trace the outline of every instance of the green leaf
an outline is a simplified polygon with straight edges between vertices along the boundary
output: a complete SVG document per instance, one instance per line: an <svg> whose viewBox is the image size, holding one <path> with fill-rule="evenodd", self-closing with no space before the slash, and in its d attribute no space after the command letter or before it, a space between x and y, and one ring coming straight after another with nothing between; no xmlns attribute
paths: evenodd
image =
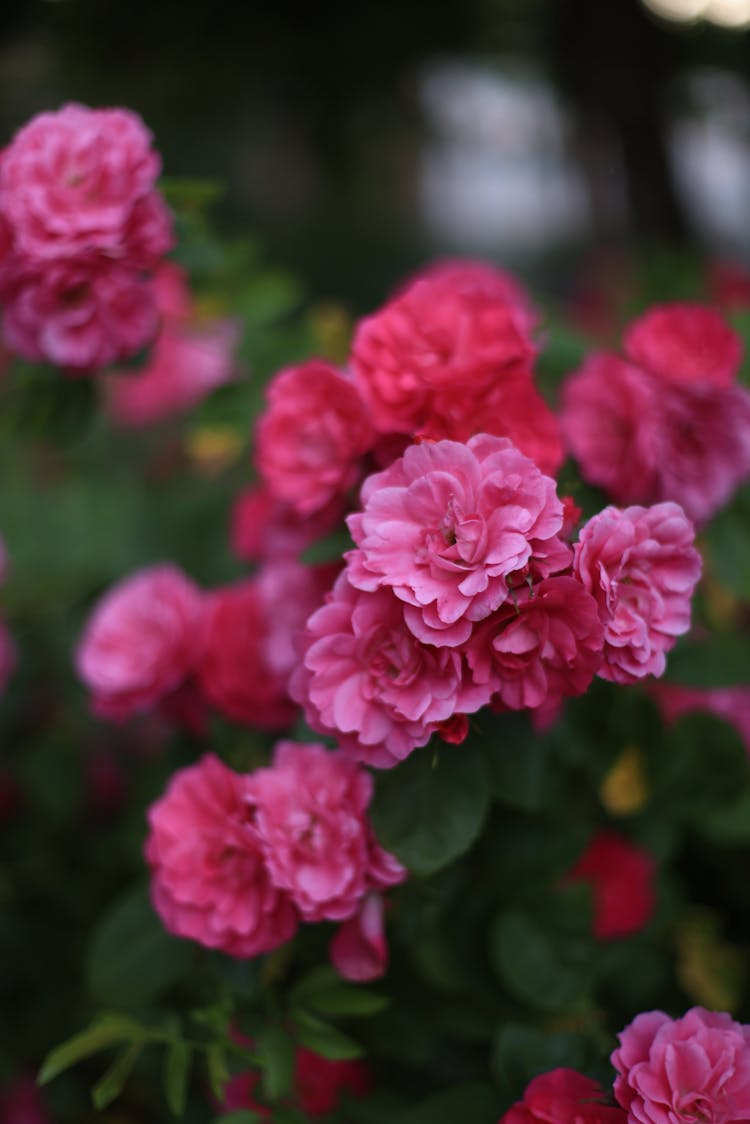
<svg viewBox="0 0 750 1124"><path fill-rule="evenodd" d="M691 641L679 644L668 657L664 680L684 686L711 688L727 686L746 685L750 683L750 646L745 636L729 635L715 635L698 643Z"/></svg>
<svg viewBox="0 0 750 1124"><path fill-rule="evenodd" d="M433 1095L397 1116L394 1124L464 1124L486 1124L497 1119L497 1093L491 1086L477 1083L456 1086Z"/></svg>
<svg viewBox="0 0 750 1124"><path fill-rule="evenodd" d="M414 874L429 875L447 865L469 849L481 831L489 808L490 784L482 751L478 746L468 743L461 747L444 746L437 750L430 746L412 753L406 761L378 777L377 789L371 810L375 829L382 844L396 855Z"/></svg>
<svg viewBox="0 0 750 1124"><path fill-rule="evenodd" d="M733 846L750 843L750 791L743 791L735 801L705 815L696 825L701 835L720 845Z"/></svg>
<svg viewBox="0 0 750 1124"><path fill-rule="evenodd" d="M566 1032L548 1033L541 1029L518 1023L507 1023L498 1029L492 1041L491 1065L494 1076L508 1102L513 1101L522 1094L529 1081L539 1074L560 1067L583 1069L587 1067L589 1051L585 1043L579 1036Z"/></svg>
<svg viewBox="0 0 750 1124"><path fill-rule="evenodd" d="M166 991L185 970L193 954L189 943L175 939L166 932L151 906L146 889L138 888L116 903L101 921L93 936L88 959L88 987L93 997L104 1003L126 1008L144 1005Z"/></svg>
<svg viewBox="0 0 750 1124"><path fill-rule="evenodd" d="M189 1076L192 1057L192 1049L184 1040L176 1040L170 1043L165 1054L163 1077L165 1094L168 1106L174 1115L182 1116L186 1107Z"/></svg>
<svg viewBox="0 0 750 1124"><path fill-rule="evenodd" d="M255 1037L258 1052L263 1068L262 1080L264 1093L270 1102L274 1102L285 1096L291 1088L294 1068L294 1044L286 1031L278 1025L270 1025L262 1029Z"/></svg>
<svg viewBox="0 0 750 1124"><path fill-rule="evenodd" d="M47 1084L62 1072L84 1059L123 1041L139 1037L144 1033L139 1024L129 1018L113 1015L106 1015L98 1019L86 1029L55 1048L46 1057L40 1070L38 1081L40 1085Z"/></svg>
<svg viewBox="0 0 750 1124"><path fill-rule="evenodd" d="M324 966L314 970L295 985L290 991L289 1002L293 1009L297 1007L314 1011L327 1015L342 1016L367 1016L376 1014L385 1009L390 1002L388 998L363 987L350 986L342 983L339 975L331 968Z"/></svg>
<svg viewBox="0 0 750 1124"><path fill-rule="evenodd" d="M293 1016L299 1039L304 1046L329 1060L345 1060L360 1057L363 1052L362 1047L352 1039L337 1029L303 1011L296 1011Z"/></svg>
<svg viewBox="0 0 750 1124"><path fill-rule="evenodd" d="M491 957L498 976L512 994L523 1001L543 1010L556 1011L580 1006L582 999L587 998L590 979L590 951L589 942L579 937L545 931L529 917L516 911L509 911L498 916L493 923L491 933Z"/></svg>
<svg viewBox="0 0 750 1124"><path fill-rule="evenodd" d="M551 742L533 731L528 716L519 714L493 715L489 712L480 718L481 740L494 795L499 802L527 812L537 812L555 793L555 774L551 759Z"/></svg>
<svg viewBox="0 0 750 1124"><path fill-rule="evenodd" d="M258 1124L263 1118L257 1113L250 1110L239 1110L216 1118L211 1124Z"/></svg>
<svg viewBox="0 0 750 1124"><path fill-rule="evenodd" d="M120 1094L129 1075L143 1047L143 1042L134 1042L120 1051L111 1066L100 1080L93 1088L91 1094L93 1106L100 1111L108 1105Z"/></svg>
<svg viewBox="0 0 750 1124"><path fill-rule="evenodd" d="M205 1049L205 1061L212 1093L219 1101L223 1100L226 1086L230 1078L230 1074L223 1047L219 1044L212 1044Z"/></svg>
<svg viewBox="0 0 750 1124"><path fill-rule="evenodd" d="M737 731L725 721L713 715L697 713L686 715L670 727L656 753L648 761L653 804L669 811L673 820L676 816L694 822L699 829L709 811L732 806L738 795L747 789L750 776L745 748Z"/></svg>

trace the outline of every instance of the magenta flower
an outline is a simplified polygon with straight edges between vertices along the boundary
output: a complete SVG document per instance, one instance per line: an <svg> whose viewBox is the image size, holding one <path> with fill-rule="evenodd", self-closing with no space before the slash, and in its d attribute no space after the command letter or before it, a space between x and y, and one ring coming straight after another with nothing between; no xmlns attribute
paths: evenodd
<svg viewBox="0 0 750 1124"><path fill-rule="evenodd" d="M245 791L273 884L290 895L302 918L307 921L342 920L354 915L367 890L382 883L383 861L376 861L374 880L370 874L372 832L366 812L373 792L372 778L353 761L322 746L285 741L277 744L271 767L259 769L246 779ZM390 856L389 885L403 881L407 872Z"/></svg>
<svg viewBox="0 0 750 1124"><path fill-rule="evenodd" d="M253 485L238 493L232 508L230 523L230 540L232 549L237 557L246 562L273 561L296 558L306 548L333 530L344 516L343 497L337 497L327 508L308 517L299 515L293 507L276 499L263 485Z"/></svg>
<svg viewBox="0 0 750 1124"><path fill-rule="evenodd" d="M666 654L690 627L691 598L701 573L701 558L694 546L694 528L677 503L662 503L649 508L635 506L624 509L608 507L591 519L583 528L575 546L574 569L576 575L597 602L604 629L604 657L599 676L620 683L632 683L648 675L662 676L666 665Z"/></svg>
<svg viewBox="0 0 750 1124"><path fill-rule="evenodd" d="M196 585L173 565L161 564L137 572L112 587L97 604L85 627L76 652L76 668L90 692L95 713L118 720L153 708L183 684L194 670L198 655L204 607L203 595Z"/></svg>
<svg viewBox="0 0 750 1124"><path fill-rule="evenodd" d="M721 314L711 307L694 303L673 302L652 307L630 324L624 336L624 347L627 355L635 363L659 379L685 386L728 387L735 381L742 358L742 342L738 334L729 327Z"/></svg>
<svg viewBox="0 0 750 1124"><path fill-rule="evenodd" d="M383 977L387 969L388 959L388 947L385 931L383 898L378 892L370 892L362 901L356 914L341 924L329 947L330 961L342 977L354 982L363 982Z"/></svg>
<svg viewBox="0 0 750 1124"><path fill-rule="evenodd" d="M311 360L299 366L283 370L272 381L268 390L268 407L260 419L257 434L257 461L259 470L268 488L276 498L292 505L300 515L309 515L322 509L357 483L361 475L361 458L373 445L375 436L365 405L355 384L329 364L320 360Z"/></svg>
<svg viewBox="0 0 750 1124"><path fill-rule="evenodd" d="M236 957L251 957L269 951L293 937L298 918L289 897L272 883L266 868L261 840L249 813L245 798L245 780L212 755L206 755L196 764L179 771L172 778L164 795L148 810L150 833L144 850L152 872L151 894L154 907L168 931Z"/></svg>
<svg viewBox="0 0 750 1124"><path fill-rule="evenodd" d="M290 692L304 707L308 722L317 732L334 735L343 749L359 760L378 767L391 767L428 741L436 727L459 711L472 712L489 701L489 689L466 684L462 657L455 649L422 644L404 624L403 605L387 588L366 593L352 587L345 571L338 579L329 600L310 617L302 643L302 660L291 677Z"/></svg>
<svg viewBox="0 0 750 1124"><path fill-rule="evenodd" d="M531 1081L525 1092L522 1100L513 1105L501 1119L498 1124L626 1124L625 1114L620 1108L607 1104L605 1091L596 1081L574 1070L559 1068L540 1075Z"/></svg>
<svg viewBox="0 0 750 1124"><path fill-rule="evenodd" d="M496 701L513 710L557 705L563 697L583 694L599 668L602 657L603 631L596 600L573 577L555 576L544 580L530 589L524 589L476 628L467 646L467 657L475 682L488 684Z"/></svg>
<svg viewBox="0 0 750 1124"><path fill-rule="evenodd" d="M628 1113L628 1124L695 1124L699 1121L709 1124L745 1124L750 1118L750 1027L735 1022L729 1014L711 1012L695 1006L682 1017L674 1020L659 1010L641 1014L619 1034L620 1046L612 1053L611 1060L617 1072L614 1089L618 1102Z"/></svg>
<svg viewBox="0 0 750 1124"><path fill-rule="evenodd" d="M563 524L563 509L553 482L506 439L478 434L465 445L450 441L412 446L384 472L370 476L362 487L363 511L350 516L347 522L358 549L347 556L351 584L368 591L388 586L406 604L405 621L416 637L429 644L455 646L467 642L474 624L501 607L513 587L521 585L530 573L539 578L566 568L570 551L558 536Z"/></svg>
<svg viewBox="0 0 750 1124"><path fill-rule="evenodd" d="M169 250L172 243L171 219L153 189L160 170L160 158L151 146L152 136L136 113L123 109L93 109L70 103L58 111L39 114L16 134L0 159L0 212L11 229L15 254L36 262L69 261L92 253L139 268L148 267Z"/></svg>

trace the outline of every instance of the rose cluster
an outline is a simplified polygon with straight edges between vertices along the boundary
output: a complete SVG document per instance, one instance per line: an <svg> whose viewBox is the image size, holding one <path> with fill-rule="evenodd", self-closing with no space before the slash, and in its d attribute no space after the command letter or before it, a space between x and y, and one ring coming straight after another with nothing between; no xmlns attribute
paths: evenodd
<svg viewBox="0 0 750 1124"><path fill-rule="evenodd" d="M292 673L291 690L315 730L335 737L343 749L372 765L389 768L445 727L456 738L456 720L488 704L499 710L546 710L586 690L595 674L624 684L664 672L665 654L689 627L690 599L701 572L692 525L677 504L606 509L586 523L572 549L565 537L566 511L552 480L506 438L480 434L463 443L447 440L414 445L382 472L369 476L362 487L362 509L347 519L355 544L327 602L308 619L300 662Z"/></svg>
<svg viewBox="0 0 750 1124"><path fill-rule="evenodd" d="M386 950L381 911L375 911L379 922L372 931L373 901L379 902L382 891L404 880L407 871L379 845L366 812L374 790L371 776L349 759L321 745L279 742L270 765L241 776L211 754L173 776L164 795L148 811L150 830L145 851L152 873L152 903L166 927L173 933L236 957L252 957L276 948L293 936L300 922L334 921L342 924L331 946L332 961L343 975L355 979L370 978L385 971Z"/></svg>
<svg viewBox="0 0 750 1124"><path fill-rule="evenodd" d="M30 360L46 360L73 372L87 373L139 351L154 336L158 322L156 300L148 277L173 243L171 216L155 186L161 161L152 147L152 136L136 113L123 109L94 109L70 103L58 111L42 113L22 128L0 155L0 299L4 307L3 330L7 348Z"/></svg>
<svg viewBox="0 0 750 1124"><path fill-rule="evenodd" d="M294 640L332 580L329 567L305 567L294 561L280 561L233 585L205 592L172 564L160 564L138 571L113 586L94 608L79 643L76 658L78 673L90 692L93 712L107 719L120 721L158 708L199 733L207 704L234 721L270 730L282 730L292 723L296 712L287 692L287 679L295 661Z"/></svg>
<svg viewBox="0 0 750 1124"><path fill-rule="evenodd" d="M694 1007L677 1020L658 1010L641 1014L618 1035L620 1044L610 1057L615 1070L614 1105L597 1082L571 1069L558 1069L533 1079L522 1099L505 1114L499 1124L696 1124L697 1120L712 1124L742 1124L750 1119L750 1026L737 1023L730 1015Z"/></svg>
<svg viewBox="0 0 750 1124"><path fill-rule="evenodd" d="M565 436L586 480L603 488L618 503L651 503L664 500L678 501L691 519L702 524L729 500L738 485L750 475L750 392L735 382L742 357L741 341L716 310L696 304L677 303L655 306L632 323L624 334L624 357L607 352L592 354L563 387L561 420Z"/></svg>

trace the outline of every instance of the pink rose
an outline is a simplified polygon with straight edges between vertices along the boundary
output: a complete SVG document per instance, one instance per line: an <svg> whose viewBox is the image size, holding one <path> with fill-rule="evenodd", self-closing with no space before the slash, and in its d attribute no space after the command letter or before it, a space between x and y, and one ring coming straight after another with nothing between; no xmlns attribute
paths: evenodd
<svg viewBox="0 0 750 1124"><path fill-rule="evenodd" d="M594 902L594 935L598 941L629 936L639 931L647 924L654 912L656 901L655 887L656 863L651 854L617 833L609 831L600 831L591 841L567 876L567 882L587 882L592 885Z"/></svg>
<svg viewBox="0 0 750 1124"><path fill-rule="evenodd" d="M522 1101L516 1103L501 1119L499 1124L626 1124L626 1117L621 1109L607 1104L605 1092L597 1082L572 1069L560 1068L537 1076L527 1087Z"/></svg>
<svg viewBox="0 0 750 1124"><path fill-rule="evenodd" d="M702 387L727 387L734 382L742 359L742 342L738 334L731 329L720 314L711 307L687 302L676 302L652 307L630 324L624 336L625 352L632 361L659 379L685 386Z"/></svg>
<svg viewBox="0 0 750 1124"><path fill-rule="evenodd" d="M279 373L269 385L267 409L260 419L257 431L257 461L259 470L268 488L275 497L292 505L300 515L310 515L324 508L336 497L347 492L360 478L362 457L373 446L374 434L365 406L355 385L329 364L320 360L312 360L297 367L289 368Z"/></svg>
<svg viewBox="0 0 750 1124"><path fill-rule="evenodd" d="M694 1007L675 1021L659 1010L641 1014L618 1035L620 1045L610 1059L617 1072L614 1089L618 1102L627 1112L628 1124L695 1124L698 1120L717 1124L745 1124L750 1118L750 1027L734 1022L729 1014L710 1012L700 1007Z"/></svg>
<svg viewBox="0 0 750 1124"><path fill-rule="evenodd" d="M566 439L585 479L602 488L618 503L649 502L657 493L661 442L663 435L658 425L657 390L647 375L636 367L609 353L599 353L588 357L580 369L563 383L561 422Z"/></svg>
<svg viewBox="0 0 750 1124"><path fill-rule="evenodd" d="M603 633L596 601L574 577L558 576L545 579L530 589L524 589L476 628L467 646L467 659L476 682L485 683L503 706L514 710L556 705L564 697L584 694L601 664Z"/></svg>
<svg viewBox="0 0 750 1124"><path fill-rule="evenodd" d="M77 263L72 261L48 264L38 271L19 274L4 298L3 332L6 344L13 351L29 360L45 360L78 373L87 373L134 354L149 342L157 329L157 315L152 293L139 274L116 262Z"/></svg>
<svg viewBox="0 0 750 1124"><path fill-rule="evenodd" d="M86 625L76 651L76 668L91 693L94 711L100 715L118 720L154 707L185 682L194 669L198 654L204 604L202 592L173 565L161 564L137 572L112 587L97 604Z"/></svg>
<svg viewBox="0 0 750 1124"><path fill-rule="evenodd" d="M302 660L289 681L292 696L303 705L309 724L320 733L333 735L344 750L359 760L378 767L390 768L429 740L436 727L461 709L471 713L489 701L489 689L466 684L462 657L455 649L422 644L404 624L403 605L388 589L365 593L352 587L345 571L338 579L327 602L310 617L301 644Z"/></svg>
<svg viewBox="0 0 750 1124"><path fill-rule="evenodd" d="M527 337L528 319L514 296L509 300L504 284L487 284L488 268L470 269L452 266L425 271L380 310L360 321L352 344L352 363L359 387L370 408L376 428L381 432L413 434L429 426L433 414L439 413L442 395L455 393L459 386L466 400L483 396L496 383L528 375L534 351Z"/></svg>
<svg viewBox="0 0 750 1124"><path fill-rule="evenodd" d="M384 922L384 904L381 894L372 891L364 897L356 914L341 924L329 947L330 958L333 965L342 977L353 982L364 982L383 977L387 969L388 951Z"/></svg>
<svg viewBox="0 0 750 1124"><path fill-rule="evenodd" d="M727 722L735 728L742 740L749 755L750 753L750 686L738 686L708 689L704 688L688 688L674 684L660 683L654 685L652 693L666 722L675 722L684 715L697 712L713 714Z"/></svg>
<svg viewBox="0 0 750 1124"><path fill-rule="evenodd" d="M274 607L266 605L256 579L248 579L233 586L213 591L208 597L201 651L198 656L197 676L201 688L208 700L221 712L235 721L269 730L283 729L294 721L295 709L286 691L286 676L272 666L269 650L269 623ZM298 625L301 629L305 619L304 610Z"/></svg>
<svg viewBox="0 0 750 1124"><path fill-rule="evenodd" d="M372 1078L369 1068L365 1062L359 1059L338 1061L329 1060L303 1047L298 1047L295 1054L293 1089L294 1100L309 1119L326 1116L335 1110L343 1092L355 1097L364 1097L371 1088ZM235 1074L226 1085L224 1101L219 1107L224 1113L247 1108L256 1113L262 1121L272 1121L273 1115L272 1110L256 1101L256 1092L260 1079L260 1073L252 1070Z"/></svg>
<svg viewBox="0 0 750 1124"><path fill-rule="evenodd" d="M172 246L171 221L165 208L153 191L160 169L160 159L151 146L152 136L137 115L125 109L93 109L70 103L58 111L39 114L18 132L0 159L0 211L12 232L15 252L23 258L41 263L77 261L91 253L139 267L151 265Z"/></svg>
<svg viewBox="0 0 750 1124"><path fill-rule="evenodd" d="M513 311L520 330L529 338L541 317L523 284L514 276L490 263L479 259L447 258L432 262L407 279L394 295L400 295L418 281L434 281L449 286L455 291L468 295L479 294L502 302Z"/></svg>
<svg viewBox="0 0 750 1124"><path fill-rule="evenodd" d="M247 810L244 778L232 771L213 755L206 755L196 764L175 773L162 797L148 809L150 831L144 851L152 872L151 894L154 907L168 931L236 957L252 957L275 948L293 937L298 921L289 897L272 884L266 868L261 841Z"/></svg>
<svg viewBox="0 0 750 1124"><path fill-rule="evenodd" d="M363 511L350 516L347 521L358 550L347 554L350 582L365 591L389 586L406 606L405 621L417 638L430 644L455 646L467 642L474 624L502 606L512 587L521 585L530 571L539 578L568 566L569 549L558 536L563 524L563 509L553 482L506 439L479 434L464 444L448 441L411 447L385 471L368 477L362 488Z"/></svg>
<svg viewBox="0 0 750 1124"><path fill-rule="evenodd" d="M691 598L701 573L701 558L694 546L694 528L677 503L662 503L649 508L635 506L624 509L608 507L591 519L583 528L574 549L574 573L597 601L604 630L604 657L599 676L620 683L633 683L647 675L662 676L666 665L666 654L690 627Z"/></svg>
<svg viewBox="0 0 750 1124"><path fill-rule="evenodd" d="M309 517L299 515L295 508L278 500L261 484L244 489L236 498L231 512L230 535L231 546L236 556L246 562L273 561L296 558L304 550L333 530L341 520L345 511L342 497L337 497L324 509Z"/></svg>
<svg viewBox="0 0 750 1124"><path fill-rule="evenodd" d="M366 812L374 790L370 775L341 753L330 752L321 745L279 742L270 767L259 769L246 779L245 790L273 884L290 895L302 918L307 921L342 920L354 915L362 898L373 885L370 870L371 830ZM402 881L407 873L394 859L390 884Z"/></svg>

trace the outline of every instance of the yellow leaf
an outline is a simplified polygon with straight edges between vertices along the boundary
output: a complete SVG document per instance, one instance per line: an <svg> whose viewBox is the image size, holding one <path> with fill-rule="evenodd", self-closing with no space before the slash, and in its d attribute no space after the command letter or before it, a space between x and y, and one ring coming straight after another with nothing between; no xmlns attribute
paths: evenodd
<svg viewBox="0 0 750 1124"><path fill-rule="evenodd" d="M709 910L695 909L680 921L676 937L677 953L677 977L682 987L689 997L709 1009L724 1010L735 1010L744 992L745 973L745 958L742 950L723 940L719 934L720 919Z"/></svg>
<svg viewBox="0 0 750 1124"><path fill-rule="evenodd" d="M638 747L628 746L622 751L602 782L599 793L602 804L610 815L617 817L628 816L640 811L647 802L648 793L643 756Z"/></svg>
<svg viewBox="0 0 750 1124"><path fill-rule="evenodd" d="M234 463L244 451L245 437L231 426L214 425L216 426L203 426L190 432L186 439L186 449L189 459L200 474L209 477L219 475Z"/></svg>

